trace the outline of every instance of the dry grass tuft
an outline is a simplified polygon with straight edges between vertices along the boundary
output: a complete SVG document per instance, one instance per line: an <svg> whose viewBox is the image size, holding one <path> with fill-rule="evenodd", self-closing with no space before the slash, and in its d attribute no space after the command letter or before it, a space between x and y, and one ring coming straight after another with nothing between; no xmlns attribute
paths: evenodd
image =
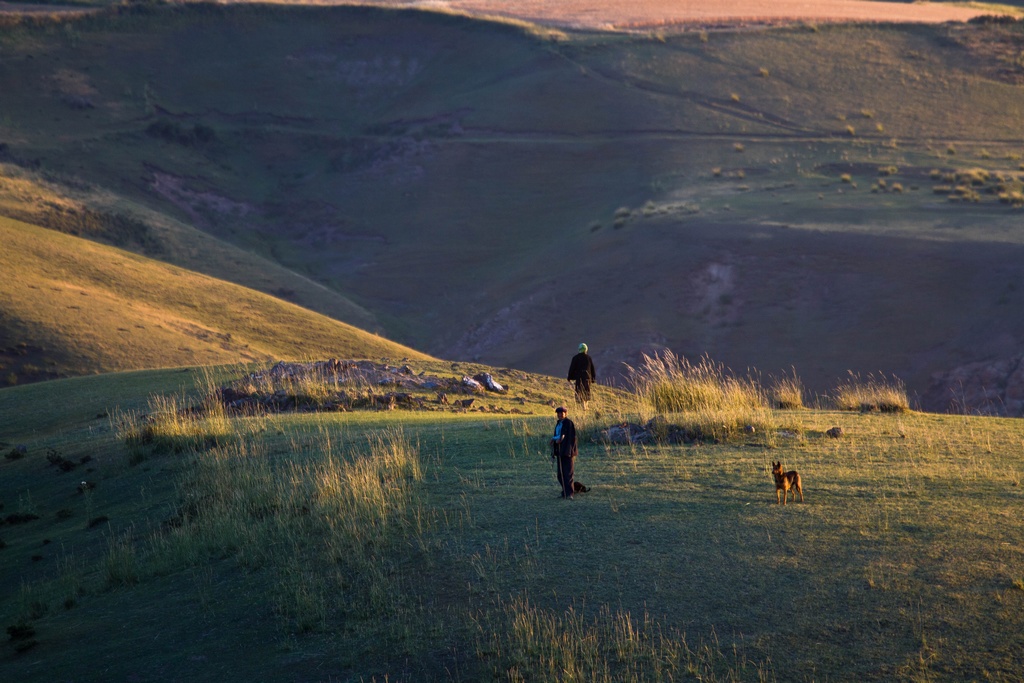
<svg viewBox="0 0 1024 683"><path fill-rule="evenodd" d="M619 681L699 680L705 681L772 680L771 672L763 665L751 662L735 649L730 658L714 643L690 647L684 634L673 631L665 632L658 622L645 613L642 619L636 619L628 611L613 612L606 605L591 621L573 607L561 614L531 605L525 598L518 598L503 606L505 623L495 627L482 628L489 636L481 636L477 646L477 656L490 664L496 676L515 682L539 680L571 680L604 683Z"/></svg>
<svg viewBox="0 0 1024 683"><path fill-rule="evenodd" d="M631 369L631 380L636 392L647 400L653 408L662 412L677 413L713 409L763 407L766 403L762 392L753 380L735 378L722 366L705 357L695 364L668 351L660 355L644 356L644 364L637 370Z"/></svg>
<svg viewBox="0 0 1024 683"><path fill-rule="evenodd" d="M788 410L804 408L804 388L794 369L792 375L777 378L773 378L769 393L771 404L776 409Z"/></svg>
<svg viewBox="0 0 1024 683"><path fill-rule="evenodd" d="M232 423L225 413L223 404L213 395L208 395L199 406L187 406L183 397L155 395L149 398L148 412L141 414L116 410L111 417L114 429L126 446L133 461L139 461L152 454L177 453L203 450L228 443L233 437Z"/></svg>
<svg viewBox="0 0 1024 683"><path fill-rule="evenodd" d="M341 447L338 436L322 425L317 433L296 438L289 450L301 458L276 458L262 439L249 439L198 455L179 482L180 509L164 531L152 540L146 562L150 572L161 573L199 565L211 557L233 556L246 568L272 568L279 579L271 597L275 612L287 627L303 632L322 629L331 615L340 612L365 616L393 614L402 608L397 575L390 561L396 539L413 540L423 533L423 517L415 512L413 485L424 478L418 452L397 428L370 437L366 448Z"/></svg>
<svg viewBox="0 0 1024 683"><path fill-rule="evenodd" d="M865 380L858 374L850 372L847 378L834 389L832 398L837 408L841 410L868 412L876 411L891 413L900 413L909 411L909 403L904 383L897 378L886 378L883 373L876 377L870 373Z"/></svg>
<svg viewBox="0 0 1024 683"><path fill-rule="evenodd" d="M707 437L725 439L753 428L757 431L772 430L775 426L767 396L757 381L749 377L743 378L735 376L729 370L705 357L696 364L669 351L655 356L644 356L644 364L637 369L630 368L630 380L640 403L649 405L656 412L681 414L683 418L681 425Z"/></svg>

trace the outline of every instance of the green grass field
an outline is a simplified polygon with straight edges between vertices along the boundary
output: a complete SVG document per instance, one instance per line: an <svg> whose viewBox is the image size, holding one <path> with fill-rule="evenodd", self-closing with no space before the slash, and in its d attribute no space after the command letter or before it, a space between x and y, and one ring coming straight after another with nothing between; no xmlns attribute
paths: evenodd
<svg viewBox="0 0 1024 683"><path fill-rule="evenodd" d="M1017 420L912 413L872 414L812 409L773 412L773 429L704 445L612 445L597 438L602 429L634 414L633 398L603 389L589 416L576 415L583 437L576 478L593 489L571 502L559 500L545 441L553 423L549 402L568 400L564 381L518 374L511 394L529 396L522 415L391 411L228 418L230 438L212 450L131 455L111 417L146 410L154 394L190 400L211 378L164 370L76 379L0 390L0 451L26 446L25 457L1 460L0 577L8 588L0 602L0 619L9 634L0 661L5 681L81 680L608 680L1016 680L1021 655L1024 584L1020 514L1023 435ZM777 506L768 467L774 459L802 473L805 502ZM846 431L838 440L823 433L835 425ZM228 366L215 383L241 372Z"/></svg>

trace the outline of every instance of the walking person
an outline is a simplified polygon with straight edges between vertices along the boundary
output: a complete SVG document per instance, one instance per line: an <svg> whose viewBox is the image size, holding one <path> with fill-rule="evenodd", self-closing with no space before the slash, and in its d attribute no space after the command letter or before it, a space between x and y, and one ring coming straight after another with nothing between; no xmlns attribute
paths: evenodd
<svg viewBox="0 0 1024 683"><path fill-rule="evenodd" d="M588 345L582 342L578 348L578 353L572 358L568 373L567 379L575 384L575 395L577 404L585 411L591 396L591 384L596 381L596 371L592 359L588 354Z"/></svg>
<svg viewBox="0 0 1024 683"><path fill-rule="evenodd" d="M575 425L567 416L567 408L560 406L556 410L557 421L552 439L552 458L556 460L557 475L558 481L562 488L561 498L573 500L574 488L574 460L578 453L578 445Z"/></svg>

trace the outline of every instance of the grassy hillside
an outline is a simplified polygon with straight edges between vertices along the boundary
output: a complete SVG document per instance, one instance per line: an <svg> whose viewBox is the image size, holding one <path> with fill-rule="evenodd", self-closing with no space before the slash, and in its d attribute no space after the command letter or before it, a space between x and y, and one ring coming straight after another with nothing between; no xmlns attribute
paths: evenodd
<svg viewBox="0 0 1024 683"><path fill-rule="evenodd" d="M271 258L230 244L214 237L192 225L150 208L86 181L79 180L70 185L57 183L46 174L21 166L0 163L0 213L9 217L110 245L135 251L177 266L222 279L284 299L370 331L379 332L381 328L372 314L337 292L283 267Z"/></svg>
<svg viewBox="0 0 1024 683"><path fill-rule="evenodd" d="M187 406L205 384L182 372L163 371L82 378L0 390L1 448L0 504L0 577L10 589L0 599L0 621L10 637L0 652L0 676L18 681L142 679L147 680L640 680L1016 680L1023 647L1024 577L1021 572L1021 436L1018 421L946 415L773 411L769 428L718 443L613 445L598 438L607 425L636 418L625 398L603 390L595 406L605 417L576 415L583 437L576 478L593 489L571 502L559 500L544 441L553 424L546 401L565 400L565 382L517 373L510 398L526 397L521 415L406 411L197 418L196 427L219 432L220 448L198 451L137 451L118 436L128 415L148 410L150 394L179 395ZM775 459L802 473L805 502L777 505L768 469ZM460 373L445 363L415 363L416 371ZM824 435L832 425L845 429L839 440Z"/></svg>
<svg viewBox="0 0 1024 683"><path fill-rule="evenodd" d="M1024 42L1020 24L799 27L781 30L634 36L576 34L557 39L524 28L423 13L350 8L218 7L132 8L60 24L16 25L3 29L0 85L6 93L0 135L5 162L69 187L84 183L118 198L107 214L112 233L127 206L169 217L138 250L238 282L241 268L194 267L177 230L190 226L304 276L353 304L346 311L309 292L302 304L439 355L560 374L577 343L588 341L606 377L651 349L669 348L771 373L794 367L819 392L848 371L897 373L922 395L935 371L1015 354L1024 335L1019 317L1020 242L1022 72L1015 58ZM263 291L298 290L273 276Z"/></svg>
<svg viewBox="0 0 1024 683"><path fill-rule="evenodd" d="M287 358L320 357L425 358L423 354L273 297L104 245L0 217L0 238L5 246L0 258L0 269L8 275L0 294L4 323L0 331L0 360L6 385L46 378L123 370Z"/></svg>

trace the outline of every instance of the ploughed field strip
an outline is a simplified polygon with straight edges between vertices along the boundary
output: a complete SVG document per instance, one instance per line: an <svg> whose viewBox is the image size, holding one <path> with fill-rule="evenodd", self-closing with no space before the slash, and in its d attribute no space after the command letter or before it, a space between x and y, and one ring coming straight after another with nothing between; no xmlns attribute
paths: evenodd
<svg viewBox="0 0 1024 683"><path fill-rule="evenodd" d="M775 24L799 21L842 22L940 23L950 21L965 21L986 13L979 9L953 6L941 3L919 3L875 2L867 0L821 0L811 3L800 0L724 0L710 4L699 0L647 0L640 2L629 0L573 0L555 3L544 0L522 0L512 3L502 0L449 0L440 3L432 0L399 3L388 0L378 0L369 2L351 1L344 4L436 8L445 8L474 15L502 16L549 25L592 30L640 30L662 27L699 25L705 27L742 24Z"/></svg>

